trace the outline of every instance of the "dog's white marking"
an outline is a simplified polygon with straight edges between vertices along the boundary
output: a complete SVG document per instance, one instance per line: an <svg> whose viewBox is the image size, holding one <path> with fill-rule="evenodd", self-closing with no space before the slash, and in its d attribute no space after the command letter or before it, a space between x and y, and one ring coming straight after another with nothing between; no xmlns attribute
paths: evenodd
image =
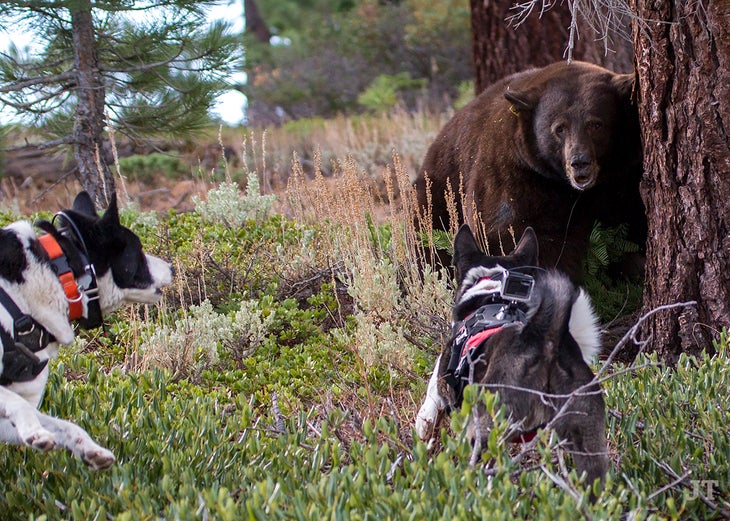
<svg viewBox="0 0 730 521"><path fill-rule="evenodd" d="M93 441L84 429L70 422L45 415L37 410L48 379L49 370L47 365L35 379L24 382L16 382L0 387L0 441L21 445L26 445L44 451L59 447L67 449L93 469L104 469L112 465L115 459L113 454ZM11 297L22 313L29 314L57 339L35 355L42 360L53 358L57 353L60 344L67 344L73 341L74 331L68 320L68 303L62 286L57 276L46 264L39 262L30 251L31 242L37 237L31 224L26 221L20 221L5 227L15 234L21 243L27 264L21 284L0 278L0 285ZM125 303L137 302L150 304L160 301L161 289L172 282L172 270L170 265L157 257L146 255L147 264L153 281L149 288L122 289L115 285L110 271L97 279L102 313L110 312ZM7 333L14 330L12 317L4 307L0 305L0 324ZM0 344L0 374L2 374L2 348Z"/></svg>
<svg viewBox="0 0 730 521"><path fill-rule="evenodd" d="M417 415L415 426L416 432L420 439L425 440L431 436L439 414L446 406L445 402L438 391L439 366L442 354L439 356L436 361L434 370L428 384L426 396L422 405Z"/></svg>
<svg viewBox="0 0 730 521"><path fill-rule="evenodd" d="M22 244L28 268L23 273L24 283L18 284L0 278L0 285L8 293L21 311L32 316L48 330L61 343L70 343L74 337L74 331L68 320L68 303L59 279L45 264L41 264L29 251L31 240L36 240L36 235L30 223L26 221L21 221L8 225L6 229L13 231ZM1 322L6 331L12 331L12 319Z"/></svg>
<svg viewBox="0 0 730 521"><path fill-rule="evenodd" d="M494 268L488 268L481 266L469 269L461 285L464 288L469 288L460 295L458 295L456 300L459 305L473 298L501 291L501 280L490 280L496 275L500 275L506 271L506 269L498 265Z"/></svg>
<svg viewBox="0 0 730 521"><path fill-rule="evenodd" d="M120 288L114 283L111 271L96 279L99 289L101 310L105 314L115 310L125 303L131 303L154 304L160 301L162 295L160 290L172 282L172 270L170 264L155 256L145 254L148 268L153 279L152 285L147 288Z"/></svg>
<svg viewBox="0 0 730 521"><path fill-rule="evenodd" d="M601 350L601 341L598 318L595 314L588 294L582 289L580 289L579 295L573 305L571 311L569 322L569 331L579 346L581 350L584 361L588 364L593 363Z"/></svg>

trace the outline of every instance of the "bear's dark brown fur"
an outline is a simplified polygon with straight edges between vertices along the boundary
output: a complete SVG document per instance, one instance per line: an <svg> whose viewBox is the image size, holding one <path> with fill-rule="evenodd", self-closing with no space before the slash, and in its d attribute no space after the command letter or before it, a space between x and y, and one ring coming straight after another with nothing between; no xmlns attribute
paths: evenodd
<svg viewBox="0 0 730 521"><path fill-rule="evenodd" d="M540 239L540 261L543 266L560 268L576 280L580 280L590 232L596 219L609 226L625 222L631 226L630 239L644 243L646 220L638 188L641 172L641 147L637 109L632 102L633 74L620 75L591 64L558 62L539 69L532 69L509 76L495 83L457 113L444 127L428 150L414 185L422 209L427 203L425 172L431 182L433 228L449 229L449 219L445 196L448 183L456 196L460 221L476 223L478 217L484 223L490 247L493 251L501 244L508 252L512 246L510 227L518 238L527 226L533 227ZM462 207L459 193L465 199Z"/></svg>

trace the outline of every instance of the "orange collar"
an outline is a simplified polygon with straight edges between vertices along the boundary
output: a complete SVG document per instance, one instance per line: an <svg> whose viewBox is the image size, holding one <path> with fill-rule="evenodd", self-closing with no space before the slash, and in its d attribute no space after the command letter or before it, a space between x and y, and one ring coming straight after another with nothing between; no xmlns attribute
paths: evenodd
<svg viewBox="0 0 730 521"><path fill-rule="evenodd" d="M41 244L47 253L62 285L69 305L69 320L75 320L83 317L83 308L82 295L78 287L72 270L69 265L65 255L55 238L50 233L46 233L38 238Z"/></svg>

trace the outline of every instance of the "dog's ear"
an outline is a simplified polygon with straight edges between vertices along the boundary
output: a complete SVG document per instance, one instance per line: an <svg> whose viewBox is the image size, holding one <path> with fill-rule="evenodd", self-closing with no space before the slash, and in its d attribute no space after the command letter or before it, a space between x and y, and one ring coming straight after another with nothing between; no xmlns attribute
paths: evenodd
<svg viewBox="0 0 730 521"><path fill-rule="evenodd" d="M94 217L98 216L94 203L90 195L85 191L81 191L76 197L74 201L72 209L77 212L83 214Z"/></svg>
<svg viewBox="0 0 730 521"><path fill-rule="evenodd" d="M463 224L458 231L454 239L454 247L453 264L456 268L458 277L461 278L471 266L471 260L475 254L480 254L482 253L468 224Z"/></svg>
<svg viewBox="0 0 730 521"><path fill-rule="evenodd" d="M526 266L537 266L539 249L536 235L534 231L531 227L527 227L524 231L521 238L511 256L520 264Z"/></svg>
<svg viewBox="0 0 730 521"><path fill-rule="evenodd" d="M114 226L120 225L119 213L118 209L116 193L112 193L110 202L108 207L104 214L102 219L107 223Z"/></svg>

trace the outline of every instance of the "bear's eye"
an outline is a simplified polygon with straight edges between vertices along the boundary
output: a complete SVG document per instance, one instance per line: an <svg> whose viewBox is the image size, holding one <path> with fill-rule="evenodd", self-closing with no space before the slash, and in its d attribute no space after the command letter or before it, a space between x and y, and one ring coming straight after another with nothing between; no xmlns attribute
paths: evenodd
<svg viewBox="0 0 730 521"><path fill-rule="evenodd" d="M561 123L559 124L558 124L553 127L553 131L555 135L560 137L561 136L565 133L566 129L566 125Z"/></svg>
<svg viewBox="0 0 730 521"><path fill-rule="evenodd" d="M595 131L601 129L603 125L602 124L600 121L592 121L588 123L588 125L590 129Z"/></svg>

